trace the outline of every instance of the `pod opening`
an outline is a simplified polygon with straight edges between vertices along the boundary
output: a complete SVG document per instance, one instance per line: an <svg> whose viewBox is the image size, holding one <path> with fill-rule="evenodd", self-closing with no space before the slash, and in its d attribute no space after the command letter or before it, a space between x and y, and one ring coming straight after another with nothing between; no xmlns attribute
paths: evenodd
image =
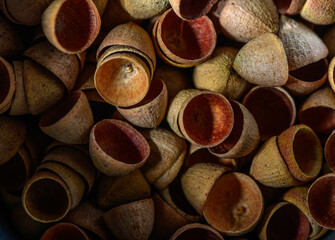
<svg viewBox="0 0 335 240"><path fill-rule="evenodd" d="M81 240L88 240L87 236L85 236L83 231L80 228L73 224L67 223L59 223L49 228L43 235L41 239L42 240L61 240L59 239L66 240L74 240L72 239Z"/></svg>
<svg viewBox="0 0 335 240"><path fill-rule="evenodd" d="M312 63L300 68L293 71L290 71L289 74L293 77L299 80L306 82L313 82L318 81L326 77L328 70L328 66L327 61L326 59L322 59L318 61L313 63Z"/></svg>

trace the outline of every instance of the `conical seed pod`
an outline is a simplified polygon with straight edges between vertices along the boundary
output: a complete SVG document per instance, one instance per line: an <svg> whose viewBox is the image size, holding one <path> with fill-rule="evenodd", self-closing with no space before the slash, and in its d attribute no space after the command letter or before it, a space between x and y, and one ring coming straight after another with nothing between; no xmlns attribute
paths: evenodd
<svg viewBox="0 0 335 240"><path fill-rule="evenodd" d="M168 107L167 114L167 123L168 121L170 127L174 132L176 134L180 137L184 137L179 128L178 121L178 117L182 107L185 101L192 97L201 92L200 90L192 89L185 89L183 90L182 90L173 98Z"/></svg>
<svg viewBox="0 0 335 240"><path fill-rule="evenodd" d="M293 126L286 130L278 136L277 140L277 144L281 154L285 162L291 173L296 179L300 181L305 182L309 181L315 178L319 173L321 169L323 157L322 152L322 147L320 142L318 138L312 129L305 125L302 124Z"/></svg>
<svg viewBox="0 0 335 240"><path fill-rule="evenodd" d="M160 128L156 129L150 130L145 130L141 131L141 132L148 142L151 151L147 161L145 165L141 169L149 183L154 185L157 189L163 189L167 187L173 180L177 175L183 163L186 154L187 146L186 141L180 138L171 132L171 131Z"/></svg>
<svg viewBox="0 0 335 240"><path fill-rule="evenodd" d="M93 125L93 115L88 101L84 93L78 90L71 93L67 96L60 102L44 114L41 119L39 126L43 132L59 141L70 144L83 144L88 143L90 131Z"/></svg>
<svg viewBox="0 0 335 240"><path fill-rule="evenodd" d="M299 120L300 122L309 126L319 135L320 135L321 141L325 140L331 133L335 126L334 118L335 114L335 92L329 87L325 87L315 92L308 97L302 105L299 110Z"/></svg>
<svg viewBox="0 0 335 240"><path fill-rule="evenodd" d="M149 90L151 79L151 74L145 62L134 54L128 53L114 53L99 63L96 70L94 80L96 89L105 101L116 106L127 107L139 103L145 96Z"/></svg>
<svg viewBox="0 0 335 240"><path fill-rule="evenodd" d="M332 199L334 199L334 194L335 173L330 173L332 174L327 174L318 178L310 187L308 191L307 202L308 200L308 206L311 214L315 221L323 227L325 228L335 230L335 220L333 214L334 210L334 206L332 203Z"/></svg>
<svg viewBox="0 0 335 240"><path fill-rule="evenodd" d="M1 76L0 83L1 87L0 94L0 114L4 113L5 112L9 109L12 102L16 86L15 74L14 73L13 66L4 59L4 58L0 57L0 73L2 77Z"/></svg>
<svg viewBox="0 0 335 240"><path fill-rule="evenodd" d="M220 16L220 23L222 27L225 34L230 37L237 41L246 42L263 34L268 32L276 34L278 31L278 25L279 21L276 7L272 1L268 0L254 0L250 1L236 0L229 0L225 6L222 10Z"/></svg>
<svg viewBox="0 0 335 240"><path fill-rule="evenodd" d="M147 94L141 102L129 107L117 107L117 109L121 114L123 116L131 123L137 126L145 128L157 128L164 118L167 106L168 94L166 86L161 79L154 78L150 86L149 90Z"/></svg>
<svg viewBox="0 0 335 240"><path fill-rule="evenodd" d="M59 177L55 174L48 172L39 172L34 174L32 178L28 180L23 190L22 195L22 200L23 206L28 215L32 218L37 221L46 223L59 221L64 218L69 211L72 205L72 199L70 191L66 183Z"/></svg>
<svg viewBox="0 0 335 240"><path fill-rule="evenodd" d="M92 189L95 179L96 172L92 162L88 155L79 150L69 146L60 146L60 147L53 149L46 154L42 161L43 162L55 162L66 165L77 173L85 180L86 192L88 192Z"/></svg>
<svg viewBox="0 0 335 240"><path fill-rule="evenodd" d="M103 217L104 211L91 202L87 201L85 201L80 204L74 209L66 216L65 221L68 222L72 223L80 227L88 230L95 235L93 237L94 239L98 239L107 240L112 239L110 232L106 226L103 221Z"/></svg>
<svg viewBox="0 0 335 240"><path fill-rule="evenodd" d="M20 147L16 155L5 163L0 165L0 188L4 189L8 191L18 191L22 189L25 183L31 175L32 169L32 162L31 158L27 149L23 143Z"/></svg>
<svg viewBox="0 0 335 240"><path fill-rule="evenodd" d="M287 91L279 87L262 87L256 86L249 91L245 96L242 103L250 112L254 117L257 123L259 129L260 135L260 140L265 141L271 137L278 135L282 132L288 128L293 125L296 119L296 108L294 100Z"/></svg>
<svg viewBox="0 0 335 240"><path fill-rule="evenodd" d="M137 169L124 176L112 177L104 175L101 176L98 186L97 202L100 207L109 209L116 206L136 201L150 197L151 193L151 188L148 182L140 170Z"/></svg>
<svg viewBox="0 0 335 240"><path fill-rule="evenodd" d="M0 18L0 38L1 42L0 47L0 56L5 57L11 57L17 55L23 48L23 44L22 40L18 34L17 33L15 28L8 22L6 18L1 15ZM3 5L5 0L1 1L0 2L0 7L1 9Z"/></svg>
<svg viewBox="0 0 335 240"><path fill-rule="evenodd" d="M333 1L331 0L307 0L300 13L301 17L312 23L322 25L326 25L331 24L335 22L335 6Z"/></svg>
<svg viewBox="0 0 335 240"><path fill-rule="evenodd" d="M331 135L328 138L325 145L324 152L325 158L327 162L330 169L334 172L335 172L335 131L333 131Z"/></svg>
<svg viewBox="0 0 335 240"><path fill-rule="evenodd" d="M217 47L214 52L210 59L198 65L194 68L193 75L193 83L197 89L210 90L222 94L229 99L239 99L247 90L251 85L251 84L239 76L232 67L236 54L237 56L238 50L231 47Z"/></svg>
<svg viewBox="0 0 335 240"><path fill-rule="evenodd" d="M103 52L108 47L115 45L121 45L128 46L143 52L145 54L150 58L155 68L156 65L156 58L154 48L150 37L146 31L142 28L133 22L128 22L130 23L120 25L112 29L108 34L100 45L97 51L97 59L99 59Z"/></svg>
<svg viewBox="0 0 335 240"><path fill-rule="evenodd" d="M322 230L322 228L312 217L308 208L307 196L308 188L307 186L304 186L300 187L295 187L288 190L282 197L283 200L289 202L297 207L301 212L305 214L308 219L310 223L311 229L309 237L311 239L319 235Z"/></svg>
<svg viewBox="0 0 335 240"><path fill-rule="evenodd" d="M41 238L41 240L56 240L60 239L69 240L73 239L84 240L88 240L90 239L88 235L80 228L74 224L70 223L57 223L51 227L46 230L43 234Z"/></svg>
<svg viewBox="0 0 335 240"><path fill-rule="evenodd" d="M60 51L48 42L48 41L44 41L36 44L31 47L24 52L24 56L26 56L47 69L56 76L60 79L69 92L73 89L80 70L80 66L78 58L73 54L67 54Z"/></svg>
<svg viewBox="0 0 335 240"><path fill-rule="evenodd" d="M177 16L185 20L194 20L199 18L207 14L218 0L213 0L201 1L195 2L192 4L186 0L169 0L170 3L173 10Z"/></svg>
<svg viewBox="0 0 335 240"><path fill-rule="evenodd" d="M275 35L271 33L266 33L250 41L242 47L235 58L233 66L237 73L246 80L252 83L263 86L281 86L285 84L288 78L288 66L286 54L282 43L279 38Z"/></svg>
<svg viewBox="0 0 335 240"><path fill-rule="evenodd" d="M198 146L205 147L212 147L217 145L224 141L228 137L232 130L234 122L234 116L232 108L228 100L223 95L216 93L204 91L186 100L181 109L178 118L178 123L181 131L187 140Z"/></svg>
<svg viewBox="0 0 335 240"><path fill-rule="evenodd" d="M41 24L46 37L56 48L65 53L72 54L81 52L87 49L94 41L100 31L101 21L99 13L95 5L92 0L54 0L43 13ZM76 12L72 10L76 8Z"/></svg>
<svg viewBox="0 0 335 240"><path fill-rule="evenodd" d="M333 40L335 36L335 26L333 25L323 36L323 38L322 38L329 51L328 58L329 62L335 55L335 44Z"/></svg>
<svg viewBox="0 0 335 240"><path fill-rule="evenodd" d="M306 1L307 0L274 0L275 5L276 5L278 10L280 14L293 15L299 14L304 5Z"/></svg>
<svg viewBox="0 0 335 240"><path fill-rule="evenodd" d="M196 210L202 217L203 211L207 197L211 189L215 183L221 176L225 172L229 169L220 165L211 163L200 163L194 165L187 170L184 174L181 179L182 188L187 199Z"/></svg>
<svg viewBox="0 0 335 240"><path fill-rule="evenodd" d="M142 240L148 239L152 231L154 223L154 217L155 213L154 204L153 200L150 198L126 204L113 208L104 214L103 217L104 221L113 234L119 239L130 240L135 239Z"/></svg>
<svg viewBox="0 0 335 240"><path fill-rule="evenodd" d="M194 66L208 59L215 49L216 41L216 34L214 26L210 19L206 16L190 21L184 21L177 16L172 9L169 9L160 17L157 23L156 35L156 39L158 46L156 46L156 50L166 56L166 58L180 66L189 67ZM164 56L162 60L166 60Z"/></svg>
<svg viewBox="0 0 335 240"><path fill-rule="evenodd" d="M136 130L127 123L119 120L106 119L97 123L92 129L90 134L89 147L91 157L96 168L103 173L110 176L118 176L127 174L136 169L144 165L150 154L150 146L144 137Z"/></svg>
<svg viewBox="0 0 335 240"><path fill-rule="evenodd" d="M37 1L31 0L2 0L0 5L2 10L9 19L14 22L20 24L24 25L31 26L39 25L41 22L41 18L42 14L44 11L53 0L44 0L36 2Z"/></svg>
<svg viewBox="0 0 335 240"><path fill-rule="evenodd" d="M9 115L14 115L12 116L28 114L29 112L26 96L24 88L23 75L23 62L19 61L13 61L12 63L14 68L15 80L15 92L11 106L10 110Z"/></svg>
<svg viewBox="0 0 335 240"><path fill-rule="evenodd" d="M173 240L185 240L189 239L198 240L206 239L217 240L223 240L223 237L213 228L205 224L193 223L194 224L189 224L184 226L176 231L171 237L170 239Z"/></svg>
<svg viewBox="0 0 335 240"><path fill-rule="evenodd" d="M82 198L84 194L85 190L85 184L83 180L79 174L72 169L60 163L54 162L52 162L48 161L50 162L45 162L40 165L37 169L37 172L49 171L58 175L66 183L69 188L70 194L71 192L72 202L71 209L73 209L78 205Z"/></svg>
<svg viewBox="0 0 335 240"><path fill-rule="evenodd" d="M119 0L121 5L129 15L136 19L149 19L161 13L169 7L169 1L167 0Z"/></svg>
<svg viewBox="0 0 335 240"><path fill-rule="evenodd" d="M309 233L309 222L307 217L295 206L289 203L285 202L279 202L281 203L274 204L268 207L265 212L262 220L260 224L259 237L262 240L287 239L293 236L296 236L295 239L300 240L304 240L308 239ZM285 229L285 231L282 230Z"/></svg>
<svg viewBox="0 0 335 240"><path fill-rule="evenodd" d="M223 234L232 236L241 235L251 231L257 224L262 217L264 206L264 202L262 194L259 188L254 180L245 174L236 172L232 173L225 173L215 182L208 195L205 203L203 213L206 220L210 225Z"/></svg>
<svg viewBox="0 0 335 240"><path fill-rule="evenodd" d="M1 116L0 114L0 165L4 164L5 163L13 157L14 157L23 143L26 137L26 126L24 122L18 119L6 116Z"/></svg>
<svg viewBox="0 0 335 240"><path fill-rule="evenodd" d="M153 230L150 238L153 239L159 239L166 240L170 239L171 236L176 230L189 223L187 219L186 219L178 213L164 201L158 193L155 193L153 196L155 211L155 220Z"/></svg>
<svg viewBox="0 0 335 240"><path fill-rule="evenodd" d="M234 114L234 125L232 130L229 136L223 142L216 146L209 148L210 152L215 155L222 158L238 158L243 157L249 154L259 145L260 137L257 123L255 119L251 113L241 104L236 101L230 101Z"/></svg>
<svg viewBox="0 0 335 240"><path fill-rule="evenodd" d="M277 188L282 187L288 187L293 186L302 185L303 183L294 178L288 168L281 154L277 145L277 137L273 136L265 142L262 146L258 151L252 161L250 169L250 175L254 178L259 182L266 186Z"/></svg>
<svg viewBox="0 0 335 240"><path fill-rule="evenodd" d="M335 72L334 74L335 70L335 57L334 57L331 62L329 66L328 74L328 78L330 85L334 92L335 92Z"/></svg>

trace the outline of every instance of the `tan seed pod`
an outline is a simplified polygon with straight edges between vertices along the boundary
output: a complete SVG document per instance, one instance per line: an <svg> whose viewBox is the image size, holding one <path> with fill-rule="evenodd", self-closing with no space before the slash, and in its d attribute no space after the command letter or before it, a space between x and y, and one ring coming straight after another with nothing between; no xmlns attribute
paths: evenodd
<svg viewBox="0 0 335 240"><path fill-rule="evenodd" d="M335 22L335 5L333 0L307 0L300 13L301 17L312 23L322 25L326 25L331 24Z"/></svg>
<svg viewBox="0 0 335 240"><path fill-rule="evenodd" d="M164 118L167 106L168 94L166 86L164 82L160 79L154 78L151 83L149 90L147 94L142 101L138 103L129 107L117 107L117 109L121 114L124 117L131 123L138 127L149 128L154 128L158 127Z"/></svg>
<svg viewBox="0 0 335 240"><path fill-rule="evenodd" d="M154 217L155 213L154 204L153 200L150 198L122 205L111 209L103 215L104 221L108 227L111 231L118 239L131 240L135 239L142 240L148 239L152 231L154 223Z"/></svg>
<svg viewBox="0 0 335 240"><path fill-rule="evenodd" d="M329 87L325 87L315 92L309 96L301 106L299 110L299 122L309 126L319 135L322 141L326 139L331 133L335 126L334 118L335 114L335 92Z"/></svg>
<svg viewBox="0 0 335 240"><path fill-rule="evenodd" d="M26 127L25 123L21 120L11 117L0 115L0 165L1 165L5 163L13 157L14 157L16 153L17 153L21 145L23 144L26 137Z"/></svg>
<svg viewBox="0 0 335 240"><path fill-rule="evenodd" d="M47 38L56 48L65 53L72 54L84 51L91 45L97 36L100 30L101 22L100 16L95 4L94 4L92 0L55 0L49 5L43 13L41 23L44 33ZM76 12L72 10L76 8Z"/></svg>
<svg viewBox="0 0 335 240"><path fill-rule="evenodd" d="M274 0L275 5L276 5L278 10L280 14L293 15L299 14L304 5L306 1L307 0Z"/></svg>
<svg viewBox="0 0 335 240"><path fill-rule="evenodd" d="M18 34L15 28L8 22L6 18L1 15L0 18L0 48L0 56L5 57L11 57L16 55L21 51L23 50L23 43L21 38ZM2 2L6 0L2 0L1 2L0 0L0 8L2 8L4 4L5 3Z"/></svg>
<svg viewBox="0 0 335 240"><path fill-rule="evenodd" d="M301 240L308 239L309 233L310 228L308 218L295 206L287 202L279 202L268 207L265 212L262 220L259 227L259 235L260 240L282 239L286 239L295 235L297 240Z"/></svg>
<svg viewBox="0 0 335 240"><path fill-rule="evenodd" d="M146 178L150 184L153 184L156 188L161 189L166 188L173 180L177 175L179 171L184 160L186 154L187 144L185 140L180 138L170 131L160 128L156 129L150 130L145 130L141 131L141 132L148 142L150 147L151 152L145 165L141 169Z"/></svg>
<svg viewBox="0 0 335 240"><path fill-rule="evenodd" d="M72 204L72 199L71 194L69 188L65 182L59 177L55 174L48 172L39 172L34 174L32 178L29 179L24 188L22 194L22 200L23 206L28 215L35 220L41 222L46 223L59 221L65 217L71 208Z"/></svg>
<svg viewBox="0 0 335 240"><path fill-rule="evenodd" d="M80 65L77 57L73 54L67 54L60 51L48 42L48 41L44 41L36 44L31 47L24 52L24 56L26 56L47 69L52 73L59 78L69 92L73 89L80 70Z"/></svg>
<svg viewBox="0 0 335 240"><path fill-rule="evenodd" d="M161 13L169 7L169 1L167 0L118 0L125 11L129 13L129 15L136 19L149 19Z"/></svg>
<svg viewBox="0 0 335 240"><path fill-rule="evenodd" d="M46 230L43 234L41 238L41 240L56 240L60 239L67 240L73 239L82 240L88 240L90 239L88 235L80 228L74 224L70 223L57 223Z"/></svg>
<svg viewBox="0 0 335 240"><path fill-rule="evenodd" d="M335 72L334 74L335 70L335 57L334 57L329 65L328 76L328 78L330 85L334 92L335 92Z"/></svg>
<svg viewBox="0 0 335 240"><path fill-rule="evenodd" d="M199 18L207 14L218 0L213 0L199 1L191 3L189 1L185 0L169 0L170 3L173 10L176 14L179 17L185 20L194 20Z"/></svg>
<svg viewBox="0 0 335 240"><path fill-rule="evenodd" d="M222 10L220 16L220 23L224 33L235 40L242 42L246 42L263 34L268 32L276 34L278 31L278 24L279 22L277 10L275 4L270 0L253 0L249 1L237 0L229 0Z"/></svg>
<svg viewBox="0 0 335 240"><path fill-rule="evenodd" d="M325 145L324 152L325 158L327 162L330 169L334 172L335 172L335 132L334 130L328 138Z"/></svg>
<svg viewBox="0 0 335 240"><path fill-rule="evenodd" d="M136 201L150 197L151 193L151 188L148 182L140 170L137 169L124 176L112 177L104 175L101 176L99 181L97 193L97 202L100 207L109 209L116 206Z"/></svg>
<svg viewBox="0 0 335 240"><path fill-rule="evenodd" d="M103 217L104 211L91 202L87 200L81 203L66 216L65 221L72 223L80 227L88 230L95 235L92 237L104 240L108 240L112 239L111 233L106 226L103 221Z"/></svg>
<svg viewBox="0 0 335 240"><path fill-rule="evenodd" d="M209 148L209 151L213 154L221 158L238 158L243 157L251 153L259 145L260 137L257 123L255 119L251 113L241 104L236 101L230 101L234 114L234 125L232 130L229 136L223 142L216 146Z"/></svg>
<svg viewBox="0 0 335 240"><path fill-rule="evenodd" d="M265 141L271 137L278 135L282 132L288 128L293 125L296 119L296 108L294 100L289 93L280 87L262 87L256 86L249 91L245 96L242 103L250 112L254 117L257 123L259 129L260 135L260 140Z"/></svg>
<svg viewBox="0 0 335 240"><path fill-rule="evenodd" d="M242 173L232 172L234 173L225 173L215 182L208 195L205 203L203 213L206 220L210 225L223 234L232 236L241 235L251 231L257 224L262 217L264 206L264 202L262 193L254 180L247 175Z"/></svg>
<svg viewBox="0 0 335 240"><path fill-rule="evenodd" d="M28 114L29 112L26 96L24 88L23 75L23 62L19 61L13 61L12 63L14 68L15 80L15 95L14 95L10 110L9 115L14 115L12 116Z"/></svg>
<svg viewBox="0 0 335 240"><path fill-rule="evenodd" d="M167 123L168 121L170 127L174 132L176 134L180 137L184 137L179 128L178 121L178 117L182 107L185 101L190 98L201 92L200 90L192 89L184 89L179 92L172 100L169 106L168 105L167 116Z"/></svg>
<svg viewBox="0 0 335 240"><path fill-rule="evenodd" d="M222 174L229 169L220 165L212 163L198 163L189 168L183 175L181 179L182 188L187 199L190 203L202 217L203 212L208 195L215 182L220 178Z"/></svg>
<svg viewBox="0 0 335 240"><path fill-rule="evenodd" d="M322 228L312 217L308 208L307 196L308 188L307 186L303 186L301 187L295 187L290 189L286 192L284 194L282 197L283 200L289 202L297 207L301 212L305 214L309 221L311 226L309 238L312 239L319 235L322 230Z"/></svg>
<svg viewBox="0 0 335 240"><path fill-rule="evenodd" d="M41 119L39 125L43 132L59 141L70 144L84 144L88 143L89 139L89 134L92 127L94 123L93 120L93 115L88 101L85 95L82 91L78 90L71 93L67 96L60 102L44 114Z"/></svg>
<svg viewBox="0 0 335 240"><path fill-rule="evenodd" d="M170 239L173 240L185 240L189 239L198 240L204 239L219 240L223 240L223 237L213 228L205 224L193 223L194 224L189 224L184 226L176 231L171 237Z"/></svg>
<svg viewBox="0 0 335 240"><path fill-rule="evenodd" d="M189 142L201 147L212 147L217 145L224 141L228 137L232 130L234 122L234 116L232 108L228 100L223 95L216 93L207 91L203 91L184 102L178 117L178 124L182 133Z"/></svg>
<svg viewBox="0 0 335 240"><path fill-rule="evenodd" d="M322 38L329 51L328 58L329 62L335 55L335 44L333 40L335 36L335 25L326 31L326 32L323 36L323 38Z"/></svg>
<svg viewBox="0 0 335 240"><path fill-rule="evenodd" d="M110 119L106 119L97 123L92 129L90 134L89 147L91 157L96 168L103 173L110 176L118 176L127 174L144 165L150 154L150 146L144 137L135 129L127 123L119 120Z"/></svg>
<svg viewBox="0 0 335 240"><path fill-rule="evenodd" d="M250 41L242 47L235 58L233 66L237 73L246 80L252 83L263 86L281 86L285 84L288 78L288 66L286 54L282 43L279 38L275 35L271 33L266 33Z"/></svg>
<svg viewBox="0 0 335 240"><path fill-rule="evenodd" d="M247 91L251 84L239 76L232 67L236 54L237 56L238 50L231 47L217 47L210 59L198 65L194 68L193 75L193 83L197 89L208 90L216 92L222 94L230 100L235 99L239 99Z"/></svg>
<svg viewBox="0 0 335 240"><path fill-rule="evenodd" d="M14 70L12 65L4 59L5 58L0 57L0 73L2 77L1 76L0 83L1 87L0 94L0 114L1 114L7 111L10 107L13 100L14 95L16 87L16 83Z"/></svg>

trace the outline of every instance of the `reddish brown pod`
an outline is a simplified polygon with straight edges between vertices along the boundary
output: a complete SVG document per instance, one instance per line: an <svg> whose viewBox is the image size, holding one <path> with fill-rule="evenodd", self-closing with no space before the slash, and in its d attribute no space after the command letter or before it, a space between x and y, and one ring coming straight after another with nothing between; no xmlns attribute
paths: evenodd
<svg viewBox="0 0 335 240"><path fill-rule="evenodd" d="M61 51L70 54L78 53L87 49L93 42L97 36L100 30L101 21L100 16L95 4L92 0L54 0L44 12L42 16L42 27L45 35L52 44Z"/></svg>
<svg viewBox="0 0 335 240"><path fill-rule="evenodd" d="M285 130L294 124L296 117L296 110L295 103L293 99L288 92L283 89L279 87L275 88L271 87L260 87L258 86L251 89L245 96L242 103L248 109L255 119L257 123L259 130L260 134L260 138L263 142L273 136L278 135Z"/></svg>
<svg viewBox="0 0 335 240"><path fill-rule="evenodd" d="M89 142L90 155L96 168L101 172L107 175L112 176L124 175L144 165L150 153L150 148L145 138L135 129L127 123L119 120L106 119L97 123L91 130Z"/></svg>
<svg viewBox="0 0 335 240"><path fill-rule="evenodd" d="M330 169L334 172L335 172L335 131L333 131L331 135L328 138L325 145L324 152L326 160Z"/></svg>
<svg viewBox="0 0 335 240"><path fill-rule="evenodd" d="M169 0L171 6L173 10L176 14L179 17L185 20L194 20L199 18L207 14L218 0L204 0L206 1L200 0L193 1L187 0Z"/></svg>
<svg viewBox="0 0 335 240"><path fill-rule="evenodd" d="M192 67L208 59L213 52L216 44L216 34L214 26L210 19L206 16L190 21L185 21L181 19L170 9L160 16L160 17L156 22L153 29L153 41L158 55L168 64L180 67Z"/></svg>

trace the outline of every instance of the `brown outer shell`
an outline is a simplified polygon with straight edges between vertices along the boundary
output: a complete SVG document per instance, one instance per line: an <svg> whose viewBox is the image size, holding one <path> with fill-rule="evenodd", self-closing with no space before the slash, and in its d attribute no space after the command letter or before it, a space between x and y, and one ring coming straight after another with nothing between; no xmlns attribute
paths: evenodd
<svg viewBox="0 0 335 240"><path fill-rule="evenodd" d="M69 92L73 89L80 70L79 61L76 55L65 54L57 49L47 41L43 41L34 45L28 49L24 52L24 56L28 57L47 69L60 79Z"/></svg>
<svg viewBox="0 0 335 240"><path fill-rule="evenodd" d="M335 73L334 75L335 67L335 56L330 63L329 66L328 74L328 78L330 85L334 92L335 92Z"/></svg>
<svg viewBox="0 0 335 240"><path fill-rule="evenodd" d="M306 20L315 24L322 25L327 25L331 24L335 22L335 5L333 0L307 0L300 13L300 16Z"/></svg>
<svg viewBox="0 0 335 240"><path fill-rule="evenodd" d="M207 231L211 233L209 234L211 239L220 240L224 240L220 233L213 228L207 225L198 223L191 223L193 224L188 224L179 229L171 236L170 240L182 239L178 237L183 233L183 232L192 230L193 229L202 229ZM214 236L211 235L213 234Z"/></svg>
<svg viewBox="0 0 335 240"><path fill-rule="evenodd" d="M215 147L209 149L210 152L220 158L238 158L243 157L249 154L258 146L260 139L260 137L257 123L256 123L255 119L252 114L248 111L248 109L241 104L236 101L234 101L238 106L242 112L243 124L243 128L240 137L233 148L223 154L215 152ZM234 118L235 120L235 115Z"/></svg>
<svg viewBox="0 0 335 240"><path fill-rule="evenodd" d="M8 89L9 88L6 96L0 104L0 114L4 113L6 111L10 108L12 102L16 87L16 83L14 71L13 66L2 57L0 57L0 61L3 66L5 67L8 74L9 85ZM3 79L3 76L2 77ZM2 87L3 89L3 86Z"/></svg>
<svg viewBox="0 0 335 240"><path fill-rule="evenodd" d="M39 124L42 131L48 135L59 141L70 144L84 144L88 143L89 139L89 133L94 123L93 118L93 114L90 106L86 96L82 91L78 90L73 92L66 98L57 104L42 116ZM57 116L53 116L53 114L60 114L56 111L58 111L65 106L66 102L72 99L69 98L76 94L76 95L80 95L77 100L67 112L62 114L60 118ZM52 118L56 117L56 121ZM47 120L47 124L43 123ZM49 122L53 122L50 124Z"/></svg>
<svg viewBox="0 0 335 240"><path fill-rule="evenodd" d="M103 219L104 221L113 234L119 239L129 240L136 239L148 239L152 231L154 223L155 210L154 205L154 201L150 198L130 203L115 207L103 214Z"/></svg>
<svg viewBox="0 0 335 240"><path fill-rule="evenodd" d="M57 26L57 21L58 15L63 5L67 1L72 1L70 0L55 0L45 10L42 15L41 25L44 33L48 40L52 44L58 49L64 53L71 54L78 53L84 51L91 45L98 35L100 30L101 25L101 21L100 16L98 10L96 6L92 0L83 0L89 5L89 9L90 15L94 16L94 20L90 24L90 28L94 27L93 33L90 33L90 36L86 44L79 49L71 51L64 47L62 45L58 40L57 34L57 30L61 29L62 26Z"/></svg>

